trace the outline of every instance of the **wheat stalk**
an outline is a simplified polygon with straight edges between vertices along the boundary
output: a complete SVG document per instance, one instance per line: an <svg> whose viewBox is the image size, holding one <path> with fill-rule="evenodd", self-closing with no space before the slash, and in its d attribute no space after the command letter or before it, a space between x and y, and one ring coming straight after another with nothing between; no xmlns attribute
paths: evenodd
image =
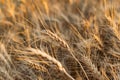
<svg viewBox="0 0 120 80"><path fill-rule="evenodd" d="M31 51L36 54L41 55L41 56L46 58L56 64L59 68L59 70L60 70L66 74L70 79L75 80L73 77L68 74L60 62L46 53L42 51L38 50L40 49L28 48L29 51Z"/></svg>
<svg viewBox="0 0 120 80"><path fill-rule="evenodd" d="M52 38L57 41L61 44L62 44L63 47L68 49L68 50L73 57L78 63L82 69L87 79L88 80L89 80L89 79L86 72L85 71L82 65L79 61L75 56L73 53L75 52L69 47L69 46L66 41L65 41L59 37L55 34L50 31L51 30L46 30L47 34L48 35Z"/></svg>

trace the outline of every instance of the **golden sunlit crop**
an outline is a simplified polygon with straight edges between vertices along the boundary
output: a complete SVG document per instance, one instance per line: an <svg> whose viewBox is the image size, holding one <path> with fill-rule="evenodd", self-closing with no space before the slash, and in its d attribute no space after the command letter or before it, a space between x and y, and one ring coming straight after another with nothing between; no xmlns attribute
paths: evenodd
<svg viewBox="0 0 120 80"><path fill-rule="evenodd" d="M0 0L0 80L120 80L120 4L120 0Z"/></svg>

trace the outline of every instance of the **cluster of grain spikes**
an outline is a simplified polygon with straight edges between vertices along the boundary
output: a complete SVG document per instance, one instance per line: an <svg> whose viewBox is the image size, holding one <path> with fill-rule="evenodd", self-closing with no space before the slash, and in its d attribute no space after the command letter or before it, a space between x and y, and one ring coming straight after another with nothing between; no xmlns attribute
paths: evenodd
<svg viewBox="0 0 120 80"><path fill-rule="evenodd" d="M88 0L42 0L0 0L0 80L120 80L120 22L120 5L119 7L120 1L118 0L94 0L96 1Z"/></svg>

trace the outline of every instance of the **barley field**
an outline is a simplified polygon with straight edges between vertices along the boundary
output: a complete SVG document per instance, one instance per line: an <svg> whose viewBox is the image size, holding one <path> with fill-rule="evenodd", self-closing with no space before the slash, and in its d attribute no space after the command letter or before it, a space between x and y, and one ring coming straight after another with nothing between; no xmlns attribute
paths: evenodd
<svg viewBox="0 0 120 80"><path fill-rule="evenodd" d="M120 0L0 0L0 80L120 80Z"/></svg>

